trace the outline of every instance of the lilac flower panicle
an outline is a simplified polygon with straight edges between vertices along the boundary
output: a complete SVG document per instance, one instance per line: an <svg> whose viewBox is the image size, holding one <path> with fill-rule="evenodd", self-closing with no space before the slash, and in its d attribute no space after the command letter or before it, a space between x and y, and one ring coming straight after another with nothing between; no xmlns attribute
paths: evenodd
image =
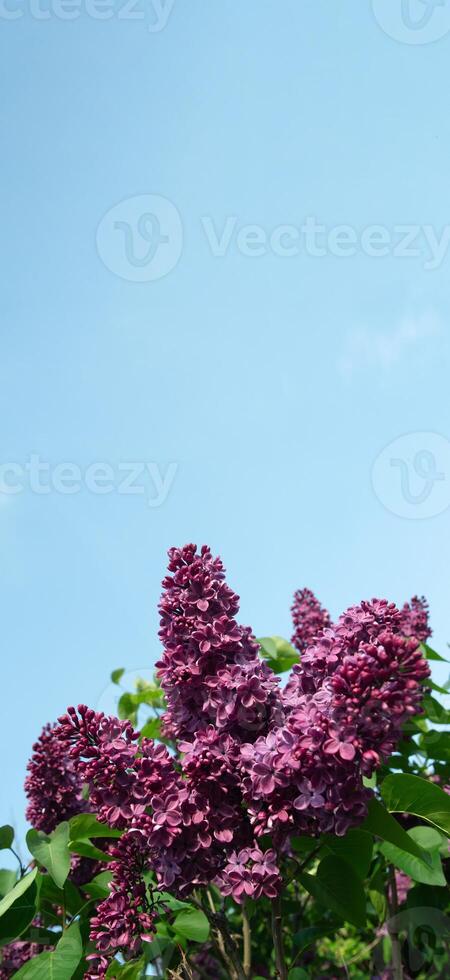
<svg viewBox="0 0 450 980"><path fill-rule="evenodd" d="M421 682L430 672L416 639L404 637L399 609L383 600L373 600L347 610L333 627L324 629L307 649L300 664L295 666L284 696L287 716L285 725L241 749L245 797L256 835L272 832L277 840L292 831L311 835L327 832L341 835L364 818L370 793L364 787L362 779L392 753L407 718L419 710L424 691Z"/></svg>
<svg viewBox="0 0 450 980"><path fill-rule="evenodd" d="M429 610L428 603L425 597L414 596L409 603L405 603L400 612L402 633L406 636L411 636L417 639L419 642L426 643L430 637L432 633L429 623Z"/></svg>
<svg viewBox="0 0 450 980"><path fill-rule="evenodd" d="M72 817L87 807L82 798L83 785L75 764L70 757L67 744L60 736L56 726L46 725L33 748L33 752L27 767L28 774L25 781L25 792L28 799L26 818L35 829L51 833L59 823Z"/></svg>
<svg viewBox="0 0 450 980"><path fill-rule="evenodd" d="M8 980L27 962L49 948L34 943L17 940L4 946L0 950L0 980Z"/></svg>
<svg viewBox="0 0 450 980"><path fill-rule="evenodd" d="M151 896L148 892L143 876L148 867L149 852L143 834L138 831L130 831L121 838L111 852L115 859L110 866L113 873L113 880L109 896L97 906L96 915L92 918L90 935L100 956L110 956L123 951L132 958L140 952L143 938L151 940L153 935L155 915Z"/></svg>
<svg viewBox="0 0 450 980"><path fill-rule="evenodd" d="M144 813L153 795L164 788L169 789L176 779L173 761L164 745L156 745L151 739L142 739L139 749L137 744L139 736L128 721L122 721L91 710L81 704L77 709L69 708L66 715L59 719L59 735L72 746L71 753L83 782L88 785L91 804L99 819L114 827L125 828L135 818Z"/></svg>
<svg viewBox="0 0 450 980"><path fill-rule="evenodd" d="M232 733L234 738L246 741L269 729L280 710L280 697L277 679L258 656L258 646L249 628L238 625L235 618L239 608L239 597L227 586L221 559L212 557L209 547L203 546L198 553L195 545L190 544L180 549L169 550L169 576L165 577L160 605L161 620L160 637L164 647L163 657L157 664L162 687L168 702L164 729L174 737L189 740L212 724L221 731Z"/></svg>
<svg viewBox="0 0 450 980"><path fill-rule="evenodd" d="M302 654L322 629L331 626L331 618L328 610L324 608L311 590L305 588L295 592L291 610L294 628L294 632L291 641L294 647Z"/></svg>

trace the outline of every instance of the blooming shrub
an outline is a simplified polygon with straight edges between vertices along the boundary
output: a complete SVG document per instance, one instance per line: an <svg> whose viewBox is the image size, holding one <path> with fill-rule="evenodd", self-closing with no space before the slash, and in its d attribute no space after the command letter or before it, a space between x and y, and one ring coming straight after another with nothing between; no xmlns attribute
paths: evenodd
<svg viewBox="0 0 450 980"><path fill-rule="evenodd" d="M57 955L67 938L65 879L70 885L72 938L80 920L89 944L78 956L89 980L122 975L135 962L138 978L152 959L170 976L263 976L268 964L258 962L258 943L266 943L268 919L254 909L271 909L272 937L266 952L272 975L287 978L288 964L296 961L292 932L283 931L283 910L302 887L330 915L354 925L365 921L363 885L354 868L359 849L363 849L363 878L370 873L368 892L376 920L383 901L392 910L395 897L388 865L396 865L401 903L411 893L402 884L414 879L410 850L426 865L422 827L416 842L382 806L390 761L399 757L403 774L390 776L396 788L406 778L417 780L416 793L429 785L439 796L442 813L450 811L450 799L436 783L447 781L440 759L418 778L411 762L426 731L416 718L432 700L425 686L430 673L422 644L430 637L427 602L416 597L401 608L377 598L346 610L335 622L307 588L294 594L294 644L300 654L285 687L261 655L261 647L250 629L238 623L239 598L226 583L222 560L191 544L169 551L169 567L160 604L162 654L148 704L166 709L149 727L157 740L137 731L127 718L108 717L83 705L69 708L56 725L46 727L33 749L25 785L28 799L27 817L35 828L27 840L42 879L43 904L35 903L46 938L58 940L54 952L37 953L36 946L22 939L5 945L0 980L13 974L22 964ZM347 875L351 898L337 898L335 880ZM235 939L235 917L242 919L242 950ZM203 953L189 951L189 942L205 942ZM431 834L448 829L441 815ZM391 944L398 962L398 937L392 934ZM70 859L63 865L63 841ZM86 890L78 908L74 896ZM63 932L53 925L62 916ZM383 842L374 849L373 834Z"/></svg>

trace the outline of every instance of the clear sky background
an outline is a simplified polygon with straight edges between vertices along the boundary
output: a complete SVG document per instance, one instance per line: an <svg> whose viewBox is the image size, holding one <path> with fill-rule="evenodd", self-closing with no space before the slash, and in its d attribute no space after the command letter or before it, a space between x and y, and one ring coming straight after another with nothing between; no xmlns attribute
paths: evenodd
<svg viewBox="0 0 450 980"><path fill-rule="evenodd" d="M415 593L426 594L431 605L435 647L445 654L450 635L449 582L450 485L449 442L450 117L448 109L450 26L449 6L427 12L437 19L430 38L417 27L389 25L382 3L318 0L176 0L170 8L147 2L130 17L123 0L98 20L84 1L69 21L54 0L5 0L0 19L2 90L2 328L0 376L2 483L20 491L0 493L2 668L2 818L24 832L22 783L32 743L44 723L81 701L100 707L113 697L106 689L111 668L151 669L159 653L157 605L169 545L205 541L225 560L230 584L242 595L240 619L259 635L291 633L289 606L294 589L308 584L336 616L349 605L377 594L401 603ZM154 464L137 482L140 493L123 493L124 468ZM80 474L77 492L63 494L58 483L63 462ZM325 228L312 245L303 229L308 217ZM102 494L88 466L107 464ZM35 458L44 466L39 479L51 492L36 492ZM168 474L167 493L155 489L155 473ZM138 201L143 194L159 198L154 207ZM434 674L442 683L448 675L444 664ZM338 242L342 224L349 254ZM226 229L221 251L213 241Z"/></svg>

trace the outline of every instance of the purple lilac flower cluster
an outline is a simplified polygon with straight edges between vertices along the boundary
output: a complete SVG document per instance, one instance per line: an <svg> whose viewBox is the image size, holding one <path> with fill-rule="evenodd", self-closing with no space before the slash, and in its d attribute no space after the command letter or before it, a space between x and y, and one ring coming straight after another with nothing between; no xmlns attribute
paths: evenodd
<svg viewBox="0 0 450 980"><path fill-rule="evenodd" d="M432 633L429 623L429 609L427 600L423 597L414 596L409 603L405 603L400 612L402 625L402 630L405 636L414 636L419 642L426 643Z"/></svg>
<svg viewBox="0 0 450 980"><path fill-rule="evenodd" d="M429 670L416 639L403 637L402 616L394 605L378 599L350 609L342 615L334 627L323 630L295 667L285 693L286 722L282 727L242 748L241 754L247 775L244 781L245 797L256 834L275 833L275 840L290 831L309 834L328 832L343 836L350 827L363 819L369 794L363 784L363 777L371 775L375 767L392 752L407 718L419 710L423 691L420 681L428 676Z"/></svg>
<svg viewBox="0 0 450 980"><path fill-rule="evenodd" d="M111 850L114 860L109 867L114 876L109 896L97 908L96 915L92 918L90 936L96 947L96 953L91 958L91 977L101 975L111 956L119 952L125 952L131 958L140 951L141 944L143 939L151 940L154 930L155 913L153 899L144 879L144 874L148 870L150 854L148 844L143 834L136 829L125 834Z"/></svg>
<svg viewBox="0 0 450 980"><path fill-rule="evenodd" d="M56 726L46 725L33 747L33 753L27 767L28 775L25 781L25 792L29 802L26 812L26 818L35 829L51 833L59 823L72 817L87 807L82 798L82 783L74 761L69 756L65 742L60 738Z"/></svg>
<svg viewBox="0 0 450 980"><path fill-rule="evenodd" d="M27 962L42 952L46 948L33 943L19 940L3 946L0 952L0 980L8 980Z"/></svg>
<svg viewBox="0 0 450 980"><path fill-rule="evenodd" d="M27 767L28 773L24 788L29 802L26 812L26 818L34 828L50 834L58 824L88 810L91 806L83 797L83 780L77 768L76 763L71 757L66 740L62 738L56 725L46 725L33 748L33 753ZM98 862L74 854L71 858L70 880L79 887L85 884L100 870Z"/></svg>
<svg viewBox="0 0 450 980"><path fill-rule="evenodd" d="M296 649L302 654L322 629L331 626L331 618L328 610L324 608L311 590L305 588L295 592L291 610L294 630L291 642Z"/></svg>
<svg viewBox="0 0 450 980"><path fill-rule="evenodd" d="M276 677L258 656L258 646L249 628L240 626L234 618L239 608L239 597L226 585L223 565L220 558L213 558L207 545L198 553L195 545L189 544L180 549L174 548L169 551L169 574L163 582L164 591L160 603L161 622L160 635L164 648L164 655L157 665L161 682L168 704L165 722L166 731L177 738L189 739L212 724L220 732L230 732L238 740L253 738L267 730L276 720L281 705Z"/></svg>
<svg viewBox="0 0 450 980"><path fill-rule="evenodd" d="M138 951L143 938L152 935L155 912L151 890L143 876L151 869L160 885L185 898L194 888L215 881L224 893L239 902L248 896L274 898L282 887L277 855L292 833L343 833L364 818L369 794L362 781L393 750L405 720L420 708L421 682L429 673L415 635L423 622L423 607L412 602L408 613L415 616L414 637L405 628L406 612L378 599L348 610L334 625L312 594L299 593L298 639L303 655L283 693L276 678L261 659L251 630L236 623L239 600L225 582L223 564L204 546L198 553L194 544L169 551L169 568L160 605L163 656L157 667L168 705L164 729L177 743L178 755L135 732L129 722L109 718L86 707L69 708L53 735L69 754L69 771L78 785L88 784L90 805L101 821L125 831L112 852L114 877L110 895L98 908L90 934L98 954L93 958L89 980L104 977L110 957L118 951ZM275 849L263 852L257 839L270 831Z"/></svg>
<svg viewBox="0 0 450 980"><path fill-rule="evenodd" d="M241 798L236 788L236 780L231 771L232 760L227 754L229 739L218 735L211 749L209 744L210 732L202 733L194 743L190 743L181 772L165 747L145 738L137 743L138 736L129 723L106 717L80 705L78 711L72 708L60 720L60 735L72 744L72 752L84 780L89 786L90 797L100 818L112 826L128 830L120 842L125 843L129 832L134 842L146 847L149 864L156 871L160 885L166 888L175 887L180 895L201 884L211 881L224 863L224 845L242 841L242 813L240 807ZM213 757L217 768L208 774L207 763ZM221 771L221 782L213 777Z"/></svg>
<svg viewBox="0 0 450 980"><path fill-rule="evenodd" d="M233 852L217 881L223 895L227 896L231 895L236 902L241 903L247 898L259 899L263 895L272 899L277 898L281 885L281 878L274 849L262 852L258 846L242 848L239 852Z"/></svg>

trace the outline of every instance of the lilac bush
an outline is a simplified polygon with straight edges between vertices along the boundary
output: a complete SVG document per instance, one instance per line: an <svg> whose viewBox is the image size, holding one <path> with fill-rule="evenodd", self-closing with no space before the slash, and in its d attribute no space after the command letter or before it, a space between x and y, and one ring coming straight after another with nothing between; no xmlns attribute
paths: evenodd
<svg viewBox="0 0 450 980"><path fill-rule="evenodd" d="M292 609L294 628L293 643L302 656L284 687L265 661L251 629L238 623L239 599L226 582L223 563L206 548L190 544L169 551L169 566L160 603L160 638L164 649L156 667L167 708L159 721L163 743L136 731L130 721L107 716L84 705L69 707L56 726L46 726L34 747L25 785L28 799L27 817L37 830L50 834L61 822L89 812L114 839L104 843L112 879L108 889L91 913L87 979L102 980L116 956L134 961L154 939L165 901L193 909L207 893L209 905L202 902L218 939L193 959L192 976L208 963L222 963L234 979L249 976L247 903L268 902L272 910L277 972L284 979L279 922L281 896L296 860L296 841L311 841L307 854L322 846L325 834L341 838L364 821L374 794L367 781L392 757L411 719L420 712L429 670L421 645L430 637L427 601L415 597L400 610L392 603L375 598L350 608L335 621L307 588L296 592ZM244 934L244 961L240 967L224 911L224 902L233 900L242 911ZM12 975L8 963L37 954L30 944L18 942L5 948L0 980ZM81 888L90 878L80 871L80 862L89 861L92 876L100 869L90 860L72 855L70 881Z"/></svg>

